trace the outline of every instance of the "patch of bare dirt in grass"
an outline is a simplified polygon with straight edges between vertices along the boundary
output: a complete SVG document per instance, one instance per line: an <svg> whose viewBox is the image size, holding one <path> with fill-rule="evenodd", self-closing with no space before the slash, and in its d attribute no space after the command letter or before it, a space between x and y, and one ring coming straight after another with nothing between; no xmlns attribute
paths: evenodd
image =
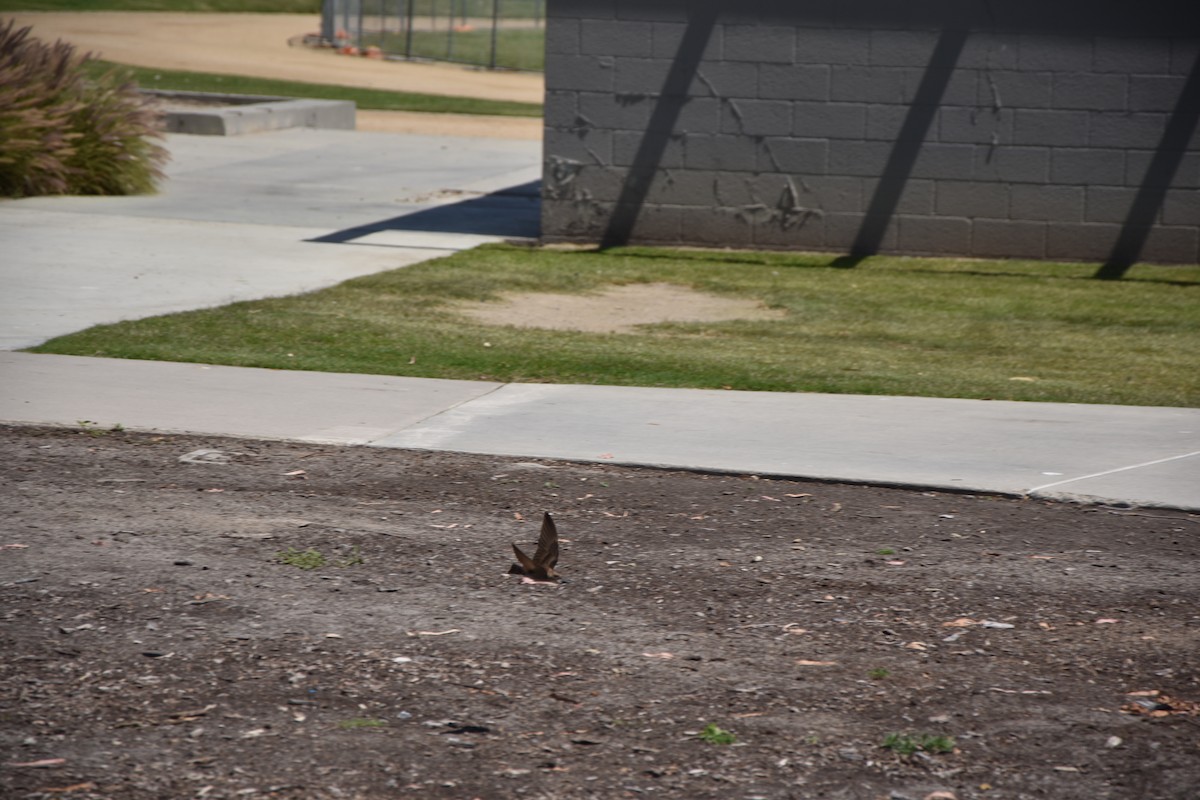
<svg viewBox="0 0 1200 800"><path fill-rule="evenodd" d="M497 301L459 305L456 309L473 319L488 324L605 333L631 333L640 325L670 322L713 322L740 319L764 320L782 318L786 312L769 308L757 301L720 296L697 291L689 287L665 283L638 283L611 287L599 292L583 294L529 293L508 293Z"/></svg>

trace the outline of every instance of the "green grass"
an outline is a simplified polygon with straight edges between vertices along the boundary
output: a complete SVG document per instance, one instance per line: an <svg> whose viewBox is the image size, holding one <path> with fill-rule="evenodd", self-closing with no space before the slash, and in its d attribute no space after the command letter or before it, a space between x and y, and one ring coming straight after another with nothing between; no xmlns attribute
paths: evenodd
<svg viewBox="0 0 1200 800"><path fill-rule="evenodd" d="M185 12L251 12L274 13L308 13L319 14L321 10L321 0L0 0L0 12L27 11L156 11Z"/></svg>
<svg viewBox="0 0 1200 800"><path fill-rule="evenodd" d="M114 64L100 60L91 60L85 65L92 75L99 75L115 67L144 89L261 95L353 101L359 109L536 117L542 115L542 105L536 104L410 93L239 76L146 68Z"/></svg>
<svg viewBox="0 0 1200 800"><path fill-rule="evenodd" d="M891 750L903 756L910 756L918 751L922 751L933 754L944 754L954 752L955 742L953 737L929 735L912 735L896 733L887 734L881 746Z"/></svg>
<svg viewBox="0 0 1200 800"><path fill-rule="evenodd" d="M699 738L710 744L728 745L736 743L737 739L736 735L729 731L722 729L714 723L710 723L698 734Z"/></svg>
<svg viewBox="0 0 1200 800"><path fill-rule="evenodd" d="M303 551L288 547L288 550L277 553L276 558L281 563L307 571L317 569L326 565L328 560L319 552L311 548Z"/></svg>
<svg viewBox="0 0 1200 800"><path fill-rule="evenodd" d="M364 39L364 45L378 45L386 53L461 62L486 66L490 65L492 41L490 28L479 28L469 32L455 32L451 38L446 31L414 31L411 39L412 51L408 52L409 38L402 34L375 35ZM501 28L496 38L496 65L503 68L536 71L544 71L545 35L543 28Z"/></svg>
<svg viewBox="0 0 1200 800"><path fill-rule="evenodd" d="M1119 281L1093 279L1097 265L877 257L845 269L830 255L679 251L632 248L601 253L493 246L355 280L313 293L97 327L42 344L36 352L212 363L272 368L508 381L714 388L1181 406L1200 405L1200 267L1135 266ZM615 284L665 281L723 295L754 298L787 312L782 320L658 324L631 334L596 334L484 325L456 313L453 302L493 299L503 292L585 292Z"/></svg>

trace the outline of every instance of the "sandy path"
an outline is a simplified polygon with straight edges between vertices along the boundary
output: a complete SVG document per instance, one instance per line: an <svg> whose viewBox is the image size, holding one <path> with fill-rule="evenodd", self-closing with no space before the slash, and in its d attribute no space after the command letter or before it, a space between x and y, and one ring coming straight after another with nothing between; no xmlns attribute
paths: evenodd
<svg viewBox="0 0 1200 800"><path fill-rule="evenodd" d="M68 13L23 12L5 16L16 20L18 27L32 26L34 35L45 40L63 39L104 59L143 67L186 70L433 94L538 103L543 101L544 81L540 74L490 72L453 65L387 62L337 55L329 51L288 45L291 38L320 31L319 15L102 12ZM366 130L496 136L502 138L541 138L541 120L527 119L374 112L360 112L360 127Z"/></svg>

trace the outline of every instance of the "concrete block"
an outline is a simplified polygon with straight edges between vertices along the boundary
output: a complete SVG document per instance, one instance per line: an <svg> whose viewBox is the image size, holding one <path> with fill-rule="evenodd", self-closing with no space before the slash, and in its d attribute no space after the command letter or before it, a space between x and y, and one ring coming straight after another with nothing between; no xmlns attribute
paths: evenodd
<svg viewBox="0 0 1200 800"><path fill-rule="evenodd" d="M1094 147L1136 148L1149 150L1157 148L1166 127L1167 115L1159 113L1148 112L1135 114L1125 113L1096 113L1092 115L1089 140L1089 144Z"/></svg>
<svg viewBox="0 0 1200 800"><path fill-rule="evenodd" d="M1200 262L1200 233L1194 224L1186 227L1155 227L1149 231L1141 252L1141 260L1165 263L1193 265Z"/></svg>
<svg viewBox="0 0 1200 800"><path fill-rule="evenodd" d="M1121 226L1117 224L1085 223L1076 224L1053 224L1048 227L1046 257L1053 259L1102 261L1109 257L1121 231Z"/></svg>
<svg viewBox="0 0 1200 800"><path fill-rule="evenodd" d="M609 56L589 56L547 53L545 61L545 81L547 90L598 91L612 91L615 61Z"/></svg>
<svg viewBox="0 0 1200 800"><path fill-rule="evenodd" d="M657 58L673 59L678 55L688 24L681 22L656 22L651 24L652 36L652 57ZM723 41L723 31L721 26L717 25L709 33L701 59L708 64L720 61Z"/></svg>
<svg viewBox="0 0 1200 800"><path fill-rule="evenodd" d="M794 106L794 122L793 133L799 137L842 139L862 139L866 129L867 108L864 104L841 103L821 103L797 102Z"/></svg>
<svg viewBox="0 0 1200 800"><path fill-rule="evenodd" d="M830 175L877 177L882 173L892 149L890 143L846 140L831 140L829 144L828 171Z"/></svg>
<svg viewBox="0 0 1200 800"><path fill-rule="evenodd" d="M678 134L700 134L720 132L723 106L722 101L714 98L700 97L702 98L689 97L679 109L670 132ZM652 116L650 120L652 124L648 126L650 130L662 130L661 123ZM648 103L652 107L662 101L653 97Z"/></svg>
<svg viewBox="0 0 1200 800"><path fill-rule="evenodd" d="M1190 73L1200 59L1200 37L1193 36L1186 38L1177 38L1171 39L1171 55L1168 69L1171 74L1186 75Z"/></svg>
<svg viewBox="0 0 1200 800"><path fill-rule="evenodd" d="M791 133L793 127L792 112L792 104L784 101L772 100L752 100L732 99L724 102L721 124L721 133L751 136L784 136Z"/></svg>
<svg viewBox="0 0 1200 800"><path fill-rule="evenodd" d="M685 19L687 15L688 0L618 0L614 3L609 3L616 6L616 18L624 20L649 21L667 21Z"/></svg>
<svg viewBox="0 0 1200 800"><path fill-rule="evenodd" d="M690 93L699 96L710 96L726 99L735 99L739 98L754 99L758 94L758 66L752 63L734 62L705 62L698 67L696 76L691 84Z"/></svg>
<svg viewBox="0 0 1200 800"><path fill-rule="evenodd" d="M658 205L689 206L708 206L720 204L718 184L725 174L705 171L677 170L660 170L654 179L646 202Z"/></svg>
<svg viewBox="0 0 1200 800"><path fill-rule="evenodd" d="M976 219L972 225L971 255L978 257L1007 258L1045 258L1048 223L1005 220Z"/></svg>
<svg viewBox="0 0 1200 800"><path fill-rule="evenodd" d="M1089 72L1093 65L1093 43L1091 38L1077 35L1051 35L1035 33L1020 34L1019 69L1026 71Z"/></svg>
<svg viewBox="0 0 1200 800"><path fill-rule="evenodd" d="M1152 185L1161 185L1176 189L1191 190L1200 189L1200 153L1195 152L1173 154L1178 158L1178 164L1168 181L1155 181ZM1126 155L1126 184L1139 186L1152 178L1148 174L1148 169L1154 155L1153 151L1129 151Z"/></svg>
<svg viewBox="0 0 1200 800"><path fill-rule="evenodd" d="M938 31L920 30L897 30L877 29L870 31L869 38L870 44L869 65L877 66L927 67L939 37Z"/></svg>
<svg viewBox="0 0 1200 800"><path fill-rule="evenodd" d="M572 91L557 90L546 93L544 102L543 117L546 126L553 128L596 127L596 121L579 119L579 93Z"/></svg>
<svg viewBox="0 0 1200 800"><path fill-rule="evenodd" d="M1104 111L1124 111L1128 106L1129 80L1126 75L1106 75L1091 73L1058 73L1053 75L1053 106L1058 109L1078 109Z"/></svg>
<svg viewBox="0 0 1200 800"><path fill-rule="evenodd" d="M912 106L898 105L883 105L873 104L866 106L867 116L865 138L869 140L879 140L891 142L906 140L914 135L904 131L904 122L914 110ZM936 125L929 131L917 131L915 135L921 141L938 139Z"/></svg>
<svg viewBox="0 0 1200 800"><path fill-rule="evenodd" d="M547 54L579 55L581 51L581 22L577 19L552 18L547 20L545 28L545 50Z"/></svg>
<svg viewBox="0 0 1200 800"><path fill-rule="evenodd" d="M834 176L817 176L799 175L794 177L793 182L802 193L802 201L806 205L814 207L826 213L840 212L861 213L865 207L866 198L870 197L863 192L863 179L854 177Z"/></svg>
<svg viewBox="0 0 1200 800"><path fill-rule="evenodd" d="M836 251L849 251L863 229L876 225L884 224L884 232L879 243L879 252L895 252L897 248L899 223L895 214L886 220L868 219L864 213L835 213L825 214L825 246Z"/></svg>
<svg viewBox="0 0 1200 800"><path fill-rule="evenodd" d="M983 71L980 77L977 93L979 106L1004 109L1025 108L1049 108L1052 103L1052 73L1045 72L989 71Z"/></svg>
<svg viewBox="0 0 1200 800"><path fill-rule="evenodd" d="M1014 112L1005 108L1000 110L957 107L944 107L938 111L937 141L952 143L977 143L994 145L1009 144L1012 140Z"/></svg>
<svg viewBox="0 0 1200 800"><path fill-rule="evenodd" d="M578 95L578 117L582 117L590 126L599 129L641 131L647 127L656 99L648 95L628 96L620 96L610 93L583 92Z"/></svg>
<svg viewBox="0 0 1200 800"><path fill-rule="evenodd" d="M1019 145L1046 145L1070 147L1082 147L1088 145L1088 131L1089 113L1084 111L1017 109L1015 113L1012 143Z"/></svg>
<svg viewBox="0 0 1200 800"><path fill-rule="evenodd" d="M629 21L593 21L581 27L580 52L587 55L648 58L652 57L652 28L643 22Z"/></svg>
<svg viewBox="0 0 1200 800"><path fill-rule="evenodd" d="M280 97L200 92L142 90L143 94L150 95L166 101L168 107L163 116L164 130L174 133L229 136L301 127L354 130L356 121L356 108L354 102L286 98ZM211 105L192 108L170 108L170 99L200 101Z"/></svg>
<svg viewBox="0 0 1200 800"><path fill-rule="evenodd" d="M577 128L573 129L546 128L543 137L543 148L546 155L576 161L582 164L612 165L614 154L614 132L606 130Z"/></svg>
<svg viewBox="0 0 1200 800"><path fill-rule="evenodd" d="M699 135L687 137L685 152L685 164L688 169L736 171L752 171L756 169L758 157L757 144L752 138L745 136L723 135L711 136Z"/></svg>
<svg viewBox="0 0 1200 800"><path fill-rule="evenodd" d="M824 139L810 139L788 137L763 139L756 169L765 172L778 172L803 175L823 175L827 172L829 141Z"/></svg>
<svg viewBox="0 0 1200 800"><path fill-rule="evenodd" d="M965 218L955 217L912 216L902 215L898 217L899 233L898 248L904 253L957 254L969 252L971 241L971 222Z"/></svg>
<svg viewBox="0 0 1200 800"><path fill-rule="evenodd" d="M794 63L796 49L796 32L794 28L785 26L733 25L725 24L723 28L723 58L730 61L741 61L759 63Z"/></svg>
<svg viewBox="0 0 1200 800"><path fill-rule="evenodd" d="M752 225L752 246L763 249L820 250L826 248L824 215L815 210L794 210L789 214L775 213L764 219L755 221Z"/></svg>
<svg viewBox="0 0 1200 800"><path fill-rule="evenodd" d="M1053 148L1051 158L1050 181L1055 184L1080 185L1106 185L1119 186L1124 183L1125 167L1125 150L1115 149Z"/></svg>
<svg viewBox="0 0 1200 800"><path fill-rule="evenodd" d="M988 218L1003 220L1009 217L1008 185L1000 183L982 183L970 181L937 181L936 186L936 198L934 211L939 215L957 216L975 219Z"/></svg>
<svg viewBox="0 0 1200 800"><path fill-rule="evenodd" d="M653 141L661 146L662 153L655 166L659 168L678 169L684 167L685 138L691 138L676 134L668 135L658 132L629 132L619 131L612 134L612 159L610 163L616 166L632 166L642 149L643 144L647 136L654 137ZM652 152L658 152L658 146L652 148Z"/></svg>
<svg viewBox="0 0 1200 800"><path fill-rule="evenodd" d="M795 63L829 65L868 65L870 60L870 33L869 29L827 28L802 28L797 31L795 59Z"/></svg>
<svg viewBox="0 0 1200 800"><path fill-rule="evenodd" d="M989 70L1009 70L1018 68L1019 40L1016 34L998 33L983 31L973 31L965 42L957 64L958 68Z"/></svg>
<svg viewBox="0 0 1200 800"><path fill-rule="evenodd" d="M682 211L681 218L681 233L687 242L697 244L719 246L747 247L754 241L750 218L744 210L733 208L709 207L693 207Z"/></svg>
<svg viewBox="0 0 1200 800"><path fill-rule="evenodd" d="M758 79L757 96L762 99L780 99L810 101L827 101L830 96L831 68L826 65L795 65L761 64L758 70Z"/></svg>
<svg viewBox="0 0 1200 800"><path fill-rule="evenodd" d="M1084 222L1094 222L1125 223L1138 190L1131 187L1092 186L1086 188L1086 205Z"/></svg>
<svg viewBox="0 0 1200 800"><path fill-rule="evenodd" d="M906 179L896 203L894 213L922 216L928 216L934 213L936 189L936 182L932 180L912 178ZM867 178L862 181L863 196L866 202L865 207L869 208L882 181L872 178Z"/></svg>
<svg viewBox="0 0 1200 800"><path fill-rule="evenodd" d="M1168 190L1164 198L1162 212L1162 220L1165 225L1197 226L1200 222L1200 192L1189 190Z"/></svg>
<svg viewBox="0 0 1200 800"><path fill-rule="evenodd" d="M617 58L615 62L615 73L613 79L612 90L619 94L659 95L667 90L666 81L672 65L671 61L663 59L633 58ZM686 85L681 85L681 91L673 94L682 95L686 93Z"/></svg>
<svg viewBox="0 0 1200 800"><path fill-rule="evenodd" d="M913 178L923 178L965 180L972 178L976 146L967 144L926 143L921 147L908 175Z"/></svg>
<svg viewBox="0 0 1200 800"><path fill-rule="evenodd" d="M831 71L831 83L830 100L838 102L881 103L904 104L909 97L909 75L907 70L894 68L874 67L846 66L835 63Z"/></svg>
<svg viewBox="0 0 1200 800"><path fill-rule="evenodd" d="M1010 217L1014 219L1073 223L1083 221L1084 202L1085 194L1083 187L1036 186L1027 185L1015 185L1010 188Z"/></svg>
<svg viewBox="0 0 1200 800"><path fill-rule="evenodd" d="M997 181L1009 183L1043 183L1048 179L1051 148L1038 147L1000 146L998 147L978 147L975 151L972 176L977 181Z"/></svg>
<svg viewBox="0 0 1200 800"><path fill-rule="evenodd" d="M1130 83L1129 98L1129 110L1135 112L1150 111L1173 112L1182 97L1182 93L1186 80L1180 76L1146 76L1134 75L1129 78Z"/></svg>
<svg viewBox="0 0 1200 800"><path fill-rule="evenodd" d="M1155 38L1097 37L1094 41L1094 54L1093 69L1100 73L1118 73L1123 75L1140 74L1165 74L1170 66L1171 49L1169 41Z"/></svg>

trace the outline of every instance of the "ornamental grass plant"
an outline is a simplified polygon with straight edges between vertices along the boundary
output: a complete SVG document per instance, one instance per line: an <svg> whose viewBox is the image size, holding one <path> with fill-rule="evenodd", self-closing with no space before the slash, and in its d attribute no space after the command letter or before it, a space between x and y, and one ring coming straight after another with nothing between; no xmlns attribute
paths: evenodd
<svg viewBox="0 0 1200 800"><path fill-rule="evenodd" d="M60 41L49 44L30 36L30 27L17 29L13 20L0 23L0 196L17 197L66 194L119 195L153 192L168 156L155 127L153 110L134 84L121 81L114 72L90 77L84 66L90 56L79 54L73 45Z"/></svg>

